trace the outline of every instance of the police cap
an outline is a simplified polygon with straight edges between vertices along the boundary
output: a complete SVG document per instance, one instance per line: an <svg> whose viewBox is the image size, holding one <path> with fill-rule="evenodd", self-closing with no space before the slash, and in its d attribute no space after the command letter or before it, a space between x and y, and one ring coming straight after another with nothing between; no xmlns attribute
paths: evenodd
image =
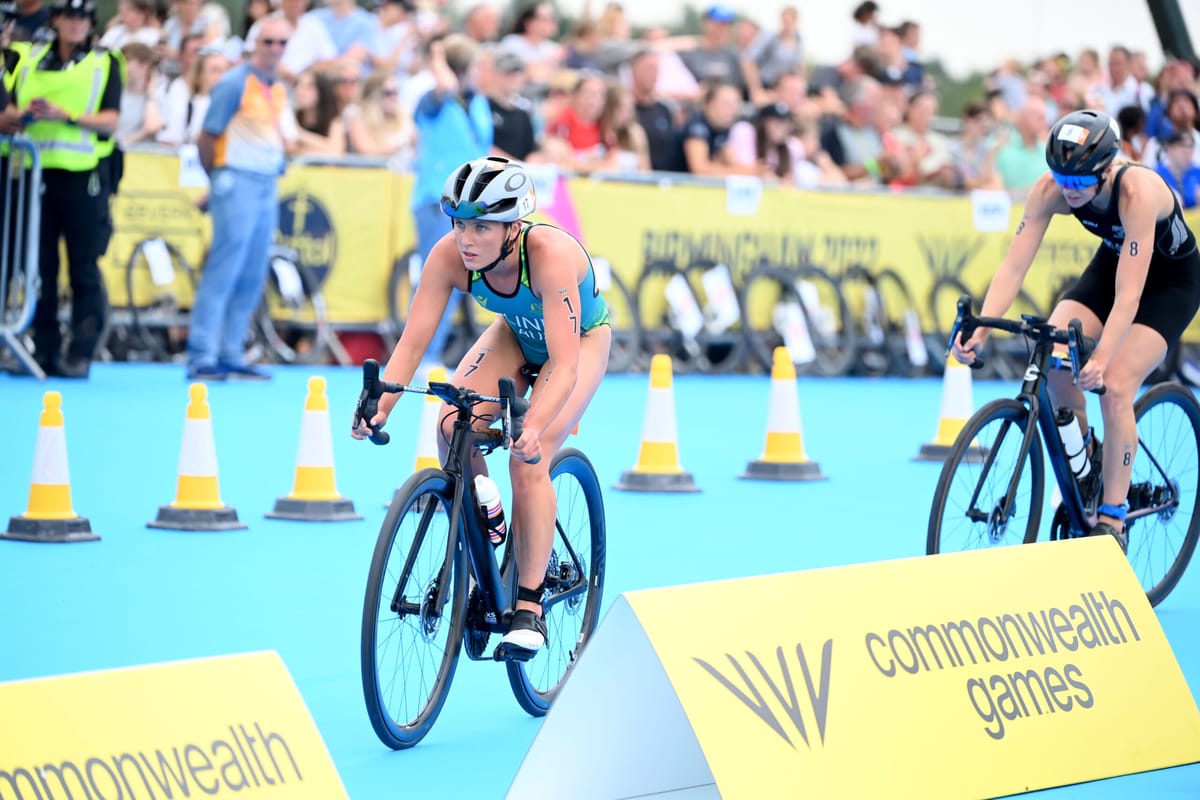
<svg viewBox="0 0 1200 800"><path fill-rule="evenodd" d="M64 14L72 16L86 16L95 20L95 0L56 0L51 7L51 14Z"/></svg>

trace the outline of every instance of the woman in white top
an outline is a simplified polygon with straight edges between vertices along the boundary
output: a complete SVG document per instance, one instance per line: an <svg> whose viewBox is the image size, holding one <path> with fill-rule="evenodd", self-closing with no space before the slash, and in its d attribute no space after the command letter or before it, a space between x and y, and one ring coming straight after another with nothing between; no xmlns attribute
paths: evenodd
<svg viewBox="0 0 1200 800"><path fill-rule="evenodd" d="M230 62L220 52L204 52L198 57L191 70L184 80L173 82L166 99L163 129L157 138L160 143L174 146L196 143L209 105L211 90L230 67Z"/></svg>
<svg viewBox="0 0 1200 800"><path fill-rule="evenodd" d="M159 44L161 32L157 25L154 0L120 0L117 14L111 24L100 39L99 46L112 50L119 49L128 43L137 42L153 48Z"/></svg>

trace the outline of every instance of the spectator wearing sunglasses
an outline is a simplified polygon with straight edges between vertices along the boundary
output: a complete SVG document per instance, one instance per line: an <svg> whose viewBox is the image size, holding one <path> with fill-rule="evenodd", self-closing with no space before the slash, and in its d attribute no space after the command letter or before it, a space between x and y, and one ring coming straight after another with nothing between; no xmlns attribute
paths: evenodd
<svg viewBox="0 0 1200 800"><path fill-rule="evenodd" d="M411 161L416 132L411 117L404 113L399 101L399 90L397 81L393 73L377 72L368 78L364 85L361 101L347 109L344 114L349 152L358 154L391 158L393 168L399 168Z"/></svg>
<svg viewBox="0 0 1200 800"><path fill-rule="evenodd" d="M231 379L267 380L270 375L248 364L244 347L252 314L260 303L268 269L268 251L278 226L277 182L285 167L285 151L297 138L295 121L285 88L276 71L292 28L285 19L265 18L250 59L227 72L215 86L197 145L202 163L209 174L211 186L208 203L213 229L210 249L197 289L189 330L187 379L221 381Z"/></svg>
<svg viewBox="0 0 1200 800"><path fill-rule="evenodd" d="M1008 251L990 284L980 314L991 317L1003 316L1016 297L1055 215L1073 215L1088 231L1102 239L1093 258L1051 314L1049 322L1061 328L1078 318L1084 335L1097 343L1075 381L1072 370L1053 370L1047 375L1054 405L1074 409L1092 457L1102 463L1103 493L1097 498L1094 487L1085 499L1097 516L1090 535L1112 535L1125 550L1129 541L1124 524L1133 458L1138 444L1133 402L1141 385L1187 328L1200 305L1200 259L1194 235L1183 216L1178 199L1161 176L1146 166L1118 159L1121 136L1115 120L1104 111L1087 109L1068 114L1053 124L1045 141L1045 159L1049 169L1033 186ZM1105 438L1102 451L1087 424L1087 403L1082 390L1106 389L1100 400ZM971 364L987 340L989 328L980 328L967 339L953 342L953 353L960 362Z"/></svg>

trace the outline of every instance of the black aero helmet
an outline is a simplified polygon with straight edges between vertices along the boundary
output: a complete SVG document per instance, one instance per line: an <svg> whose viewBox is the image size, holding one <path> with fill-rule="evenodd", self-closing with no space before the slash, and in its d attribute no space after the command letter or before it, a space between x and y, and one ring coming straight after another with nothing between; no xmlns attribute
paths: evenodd
<svg viewBox="0 0 1200 800"><path fill-rule="evenodd" d="M1046 161L1051 170L1061 175L1080 176L1099 176L1107 169L1120 149L1120 130L1116 122L1109 114L1098 110L1085 109L1070 113L1058 120L1051 128L1046 145Z"/></svg>
<svg viewBox="0 0 1200 800"><path fill-rule="evenodd" d="M522 164L497 157L484 157L467 162L454 171L446 180L441 201L442 209L447 215L459 219L472 219L486 221L513 222L528 216L536 209L536 199L532 177Z"/></svg>

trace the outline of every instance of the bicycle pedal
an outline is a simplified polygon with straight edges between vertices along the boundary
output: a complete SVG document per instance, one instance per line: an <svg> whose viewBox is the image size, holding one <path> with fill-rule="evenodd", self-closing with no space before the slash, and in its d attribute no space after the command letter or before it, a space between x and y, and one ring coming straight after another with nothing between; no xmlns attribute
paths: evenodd
<svg viewBox="0 0 1200 800"><path fill-rule="evenodd" d="M515 661L524 663L533 659L537 654L538 650L532 650L514 645L506 642L502 642L496 646L493 656L494 660L499 661Z"/></svg>

